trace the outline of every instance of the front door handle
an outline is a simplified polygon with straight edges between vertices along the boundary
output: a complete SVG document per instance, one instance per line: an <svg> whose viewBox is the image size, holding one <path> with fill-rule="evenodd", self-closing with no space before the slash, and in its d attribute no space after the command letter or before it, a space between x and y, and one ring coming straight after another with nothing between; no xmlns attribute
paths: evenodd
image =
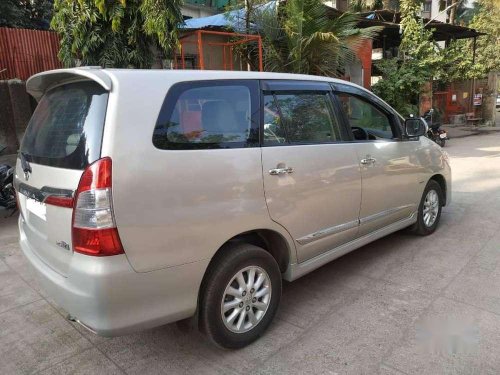
<svg viewBox="0 0 500 375"><path fill-rule="evenodd" d="M367 154L366 158L365 158L361 160L361 164L365 165L374 164L376 161L376 159L368 155Z"/></svg>
<svg viewBox="0 0 500 375"><path fill-rule="evenodd" d="M293 173L293 168L289 167L287 168L277 168L269 170L269 174L272 175L280 175L289 174Z"/></svg>

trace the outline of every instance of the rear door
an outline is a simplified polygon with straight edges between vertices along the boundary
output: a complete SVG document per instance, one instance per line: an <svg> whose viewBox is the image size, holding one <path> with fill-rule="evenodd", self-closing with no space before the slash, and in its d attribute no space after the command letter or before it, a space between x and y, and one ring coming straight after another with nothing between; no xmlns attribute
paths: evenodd
<svg viewBox="0 0 500 375"><path fill-rule="evenodd" d="M72 197L77 187L83 170L100 157L103 130L108 96L107 91L93 81L83 81L60 85L51 89L41 99L31 119L22 142L16 169L15 183L21 211L21 241L27 241L32 250L46 263L57 272L63 275L67 273L72 254L71 228L72 216Z"/></svg>
<svg viewBox="0 0 500 375"><path fill-rule="evenodd" d="M309 259L355 238L358 230L358 219L361 196L361 179L354 145L346 142L347 134L338 121L331 99L330 85L321 82L279 81L267 81L262 83L263 93L263 139L262 156L265 196L271 218L286 228L295 240L299 262Z"/></svg>

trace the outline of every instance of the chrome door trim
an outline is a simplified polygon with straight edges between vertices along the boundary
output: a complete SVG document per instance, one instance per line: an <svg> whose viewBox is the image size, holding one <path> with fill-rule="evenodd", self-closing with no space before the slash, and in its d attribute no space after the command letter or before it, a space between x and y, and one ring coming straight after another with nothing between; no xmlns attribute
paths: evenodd
<svg viewBox="0 0 500 375"><path fill-rule="evenodd" d="M399 221L397 221L385 227L365 235L361 237L325 252L313 258L301 263L290 264L287 270L283 275L284 280L289 281L295 280L318 268L323 265L332 261L371 242L404 228L416 222L417 216L415 212L409 217Z"/></svg>
<svg viewBox="0 0 500 375"><path fill-rule="evenodd" d="M395 213L405 209L410 208L416 206L413 204L407 204L409 205L405 205L391 208L365 217L360 219L360 225L361 225L380 219L384 217Z"/></svg>
<svg viewBox="0 0 500 375"><path fill-rule="evenodd" d="M388 209L372 215L356 220L341 224L336 226L325 228L297 239L295 241L301 245L305 245L315 241L340 232L355 228L359 225L365 224L395 213L400 211L414 206L413 204L405 205Z"/></svg>
<svg viewBox="0 0 500 375"><path fill-rule="evenodd" d="M342 232L350 229L355 228L359 225L359 220L355 220L353 221L347 222L333 227L325 228L313 233L312 233L295 240L301 245L305 245L328 236Z"/></svg>

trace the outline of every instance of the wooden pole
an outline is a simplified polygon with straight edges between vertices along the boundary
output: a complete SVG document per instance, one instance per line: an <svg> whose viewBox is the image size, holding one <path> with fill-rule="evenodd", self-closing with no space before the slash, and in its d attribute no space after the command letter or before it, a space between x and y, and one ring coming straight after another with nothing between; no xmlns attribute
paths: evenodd
<svg viewBox="0 0 500 375"><path fill-rule="evenodd" d="M200 70L204 70L205 66L204 65L204 59L203 52L202 39L201 30L198 30L197 33L198 51L200 62L199 67L200 65Z"/></svg>
<svg viewBox="0 0 500 375"><path fill-rule="evenodd" d="M471 88L470 107L470 111L468 112L475 112L474 109L473 103L475 91L475 78L473 78L471 84ZM474 37L473 40L473 65L475 64L476 50L476 45L477 37Z"/></svg>

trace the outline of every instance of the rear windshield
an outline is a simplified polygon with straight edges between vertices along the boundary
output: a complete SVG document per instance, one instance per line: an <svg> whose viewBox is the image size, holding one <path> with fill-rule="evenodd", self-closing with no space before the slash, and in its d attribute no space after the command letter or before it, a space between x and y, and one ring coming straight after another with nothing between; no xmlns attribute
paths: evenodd
<svg viewBox="0 0 500 375"><path fill-rule="evenodd" d="M108 96L107 92L95 82L78 82L60 86L51 90L42 97L28 125L21 147L21 151L29 161L39 164L56 167L72 169L83 169L100 157L102 137Z"/></svg>

